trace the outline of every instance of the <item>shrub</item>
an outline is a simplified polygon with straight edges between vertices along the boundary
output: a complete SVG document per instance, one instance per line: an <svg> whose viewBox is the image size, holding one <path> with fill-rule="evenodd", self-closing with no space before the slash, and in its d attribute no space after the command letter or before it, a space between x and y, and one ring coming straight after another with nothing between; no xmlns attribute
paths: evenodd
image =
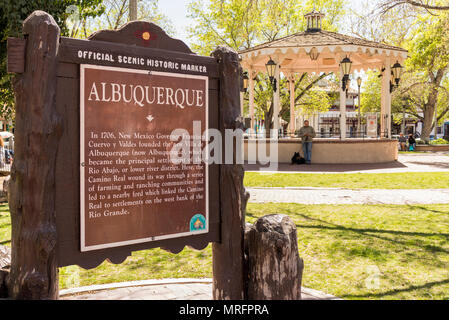
<svg viewBox="0 0 449 320"><path fill-rule="evenodd" d="M437 139L430 142L431 145L444 145L449 144L449 141L441 138L439 139Z"/></svg>
<svg viewBox="0 0 449 320"><path fill-rule="evenodd" d="M416 144L418 145L422 145L426 144L424 140L418 139L416 139Z"/></svg>

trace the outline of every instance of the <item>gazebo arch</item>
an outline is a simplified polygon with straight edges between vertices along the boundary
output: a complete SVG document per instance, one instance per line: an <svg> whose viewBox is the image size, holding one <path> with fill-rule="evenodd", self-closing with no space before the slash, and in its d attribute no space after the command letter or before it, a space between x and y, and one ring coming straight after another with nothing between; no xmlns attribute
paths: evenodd
<svg viewBox="0 0 449 320"><path fill-rule="evenodd" d="M341 66L341 61L347 57L352 61L352 71L359 71L371 69L376 69L382 71L381 102L381 119L389 119L381 122L381 138L391 138L391 100L390 83L392 79L392 66L396 63L402 64L407 57L408 51L402 48L362 39L333 32L322 30L321 27L324 14L315 10L305 15L307 22L307 31L297 33L266 43L239 52L242 59L241 64L243 68L248 71L249 109L251 120L251 133L254 129L254 77L257 72L266 72L266 64L271 58L276 64L274 76L278 84L281 72L290 82L290 101L291 119L295 119L294 96L294 74L308 72L333 72L342 79L344 75ZM341 84L340 89L340 123L341 139L346 139L346 91ZM274 108L273 117L273 128L277 134L279 127L280 97L279 89L273 93ZM296 122L291 120L289 130L294 133Z"/></svg>

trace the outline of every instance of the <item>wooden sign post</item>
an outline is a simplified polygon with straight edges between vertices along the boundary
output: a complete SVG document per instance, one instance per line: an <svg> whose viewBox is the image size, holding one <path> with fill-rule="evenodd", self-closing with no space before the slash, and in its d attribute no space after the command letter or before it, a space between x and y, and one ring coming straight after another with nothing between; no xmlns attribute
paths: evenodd
<svg viewBox="0 0 449 320"><path fill-rule="evenodd" d="M196 56L182 41L170 38L162 29L151 23L138 21L130 22L118 30L105 30L95 33L87 40L60 37L59 28L51 16L41 11L36 11L25 20L23 31L25 39L8 39L8 70L17 74L15 82L16 106L16 153L11 175L12 263L9 284L10 296L15 299L58 299L58 267L76 264L84 268L94 268L107 259L114 263L121 263L134 251L159 247L178 254L186 245L201 250L213 241L214 295L216 299L245 299L244 253L244 212L247 198L243 186L243 169L241 165L206 164L200 156L209 151L203 136L205 129L238 129L240 69L237 53L220 47L210 57Z"/></svg>

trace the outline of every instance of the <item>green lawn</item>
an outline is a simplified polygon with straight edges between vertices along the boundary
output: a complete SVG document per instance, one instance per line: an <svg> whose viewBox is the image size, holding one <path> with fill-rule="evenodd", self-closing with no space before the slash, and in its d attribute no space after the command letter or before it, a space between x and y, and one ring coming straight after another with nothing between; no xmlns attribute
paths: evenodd
<svg viewBox="0 0 449 320"><path fill-rule="evenodd" d="M423 205L407 206L385 205L317 205L277 204L249 204L247 220L252 221L260 216L273 213L287 213L296 223L298 230L298 243L300 255L305 263L303 286L323 291L347 299L449 299L449 205ZM380 270L379 289L367 289L366 283L375 268Z"/></svg>
<svg viewBox="0 0 449 320"><path fill-rule="evenodd" d="M295 222L298 228L298 243L300 255L305 263L303 286L323 291L347 299L449 299L449 205L420 205L408 206L386 205L309 205L287 204L248 204L247 221L252 222L264 215L276 213L288 214ZM212 262L211 245L204 250L198 251L186 248L178 256L159 249L136 252L121 265L116 265L106 262L93 270L85 270L75 266L60 268L60 288L134 280L186 277L199 278L212 276ZM0 224L0 242L9 242L9 217L2 213ZM367 282L375 270L379 270L379 288L367 288Z"/></svg>
<svg viewBox="0 0 449 320"><path fill-rule="evenodd" d="M5 245L10 246L11 232L11 224L9 211L9 207L7 203L1 203L0 206L0 245Z"/></svg>
<svg viewBox="0 0 449 320"><path fill-rule="evenodd" d="M449 188L449 172L441 172L381 173L367 173L345 174L324 174L284 173L271 173L245 172L244 183L246 187L320 187L339 188L362 189L444 189Z"/></svg>

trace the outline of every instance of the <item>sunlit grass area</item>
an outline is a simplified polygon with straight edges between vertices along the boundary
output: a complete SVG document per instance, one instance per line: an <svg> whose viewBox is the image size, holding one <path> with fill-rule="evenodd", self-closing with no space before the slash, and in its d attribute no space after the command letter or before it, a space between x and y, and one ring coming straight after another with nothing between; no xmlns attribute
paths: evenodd
<svg viewBox="0 0 449 320"><path fill-rule="evenodd" d="M297 225L299 253L305 262L303 286L315 289L346 299L449 299L449 205L415 205L411 206L395 205L314 205L284 204L249 204L247 220L252 221L261 216L273 213L281 213L289 215ZM377 275L379 287L375 288Z"/></svg>
<svg viewBox="0 0 449 320"><path fill-rule="evenodd" d="M3 245L10 246L11 236L11 224L9 211L9 207L7 203L1 203L0 206L0 245Z"/></svg>
<svg viewBox="0 0 449 320"><path fill-rule="evenodd" d="M294 173L271 173L245 172L244 183L246 187L308 187L366 189L442 189L449 188L449 172L421 172L399 173L367 173L345 174L316 174Z"/></svg>
<svg viewBox="0 0 449 320"><path fill-rule="evenodd" d="M449 299L449 205L311 205L289 204L247 204L247 222L254 222L257 218L265 215L282 213L290 216L297 226L299 252L305 263L303 286L319 290L346 299ZM125 281L166 278L197 278L212 277L212 252L210 244L206 249L199 251L187 248L177 255L169 253L161 249L147 250L133 253L123 264L115 265L105 261L95 269L85 270L76 266L60 268L60 289L65 288ZM8 245L10 240L10 223L7 211L2 211L0 222L0 242Z"/></svg>

